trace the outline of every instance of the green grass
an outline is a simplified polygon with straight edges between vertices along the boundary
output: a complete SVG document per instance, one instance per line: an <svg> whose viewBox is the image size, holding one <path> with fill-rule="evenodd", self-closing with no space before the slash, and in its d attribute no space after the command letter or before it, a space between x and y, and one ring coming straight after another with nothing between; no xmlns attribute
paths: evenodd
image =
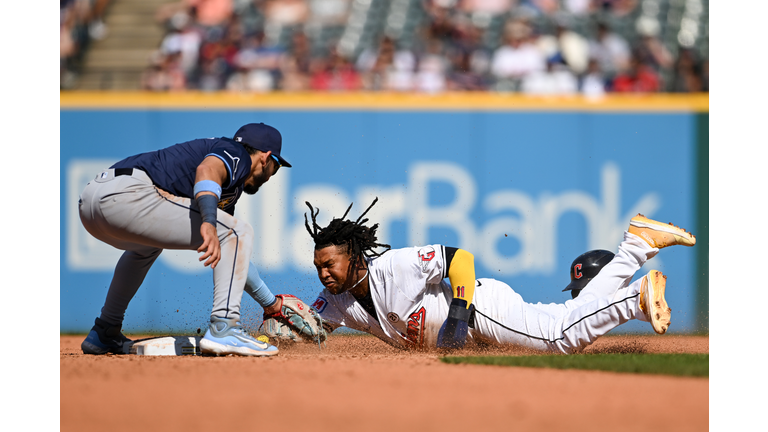
<svg viewBox="0 0 768 432"><path fill-rule="evenodd" d="M466 357L454 356L443 357L439 360L449 364L471 364L566 369L596 370L625 373L656 374L679 376L704 377L709 377L709 354L612 354L549 355L523 356L470 356Z"/></svg>

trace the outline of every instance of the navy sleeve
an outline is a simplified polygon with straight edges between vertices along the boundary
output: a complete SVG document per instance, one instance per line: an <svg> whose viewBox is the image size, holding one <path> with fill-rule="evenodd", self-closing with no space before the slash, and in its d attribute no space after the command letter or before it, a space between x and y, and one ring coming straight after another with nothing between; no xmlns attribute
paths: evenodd
<svg viewBox="0 0 768 432"><path fill-rule="evenodd" d="M206 156L214 156L219 158L225 165L227 169L227 179L222 186L223 189L231 189L234 187L242 185L249 176L251 167L251 160L250 156L243 146L230 140L221 139L211 148Z"/></svg>
<svg viewBox="0 0 768 432"><path fill-rule="evenodd" d="M444 259L445 263L444 271L445 275L448 275L450 267L450 265L455 254L458 250L458 248L450 247L445 246L445 255Z"/></svg>

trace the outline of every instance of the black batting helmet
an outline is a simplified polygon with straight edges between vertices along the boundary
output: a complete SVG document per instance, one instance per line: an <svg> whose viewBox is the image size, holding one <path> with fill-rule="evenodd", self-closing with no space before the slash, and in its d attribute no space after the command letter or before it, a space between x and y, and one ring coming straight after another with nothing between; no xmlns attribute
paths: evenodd
<svg viewBox="0 0 768 432"><path fill-rule="evenodd" d="M577 257L572 263L569 269L570 273L571 282L563 291L571 291L572 298L576 298L589 281L597 275L603 267L611 261L616 256L612 252L605 250L591 250Z"/></svg>

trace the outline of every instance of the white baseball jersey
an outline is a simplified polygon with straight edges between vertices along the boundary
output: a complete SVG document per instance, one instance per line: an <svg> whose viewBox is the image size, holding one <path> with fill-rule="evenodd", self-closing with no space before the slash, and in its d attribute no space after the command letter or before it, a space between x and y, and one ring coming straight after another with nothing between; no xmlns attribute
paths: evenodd
<svg viewBox="0 0 768 432"><path fill-rule="evenodd" d="M369 270L368 279L371 296L376 310L378 322L363 308L349 292L333 296L326 288L312 305L333 328L343 326L370 333L399 348L421 348L435 346L439 329L447 317L449 304L452 298L451 286L444 280L447 276L445 258L445 248L440 245L431 245L386 251L383 255L368 262Z"/></svg>
<svg viewBox="0 0 768 432"><path fill-rule="evenodd" d="M578 351L592 343L600 336L630 319L648 320L639 307L640 280L630 284L633 275L646 261L659 252L637 236L625 231L625 239L619 246L617 254L581 292L577 298L561 304L526 303L521 296L506 284L497 280L480 278L476 282L473 303L476 309L473 328L469 329L468 341L474 340L494 344L512 344L544 351L570 353ZM368 261L370 291L377 319L373 318L348 291L335 296L325 288L312 305L332 329L344 326L371 334L394 346L405 349L435 349L439 330L447 317L452 295L451 286L444 280L447 276L444 245L428 245L387 251L379 257Z"/></svg>

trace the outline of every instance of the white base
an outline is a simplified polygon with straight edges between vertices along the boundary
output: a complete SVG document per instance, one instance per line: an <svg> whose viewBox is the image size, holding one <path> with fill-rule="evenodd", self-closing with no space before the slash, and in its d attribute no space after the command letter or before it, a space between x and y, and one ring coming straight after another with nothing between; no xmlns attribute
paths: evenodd
<svg viewBox="0 0 768 432"><path fill-rule="evenodd" d="M158 337L136 340L125 348L127 354L161 356L201 355L199 344L202 336L168 336L166 337Z"/></svg>

